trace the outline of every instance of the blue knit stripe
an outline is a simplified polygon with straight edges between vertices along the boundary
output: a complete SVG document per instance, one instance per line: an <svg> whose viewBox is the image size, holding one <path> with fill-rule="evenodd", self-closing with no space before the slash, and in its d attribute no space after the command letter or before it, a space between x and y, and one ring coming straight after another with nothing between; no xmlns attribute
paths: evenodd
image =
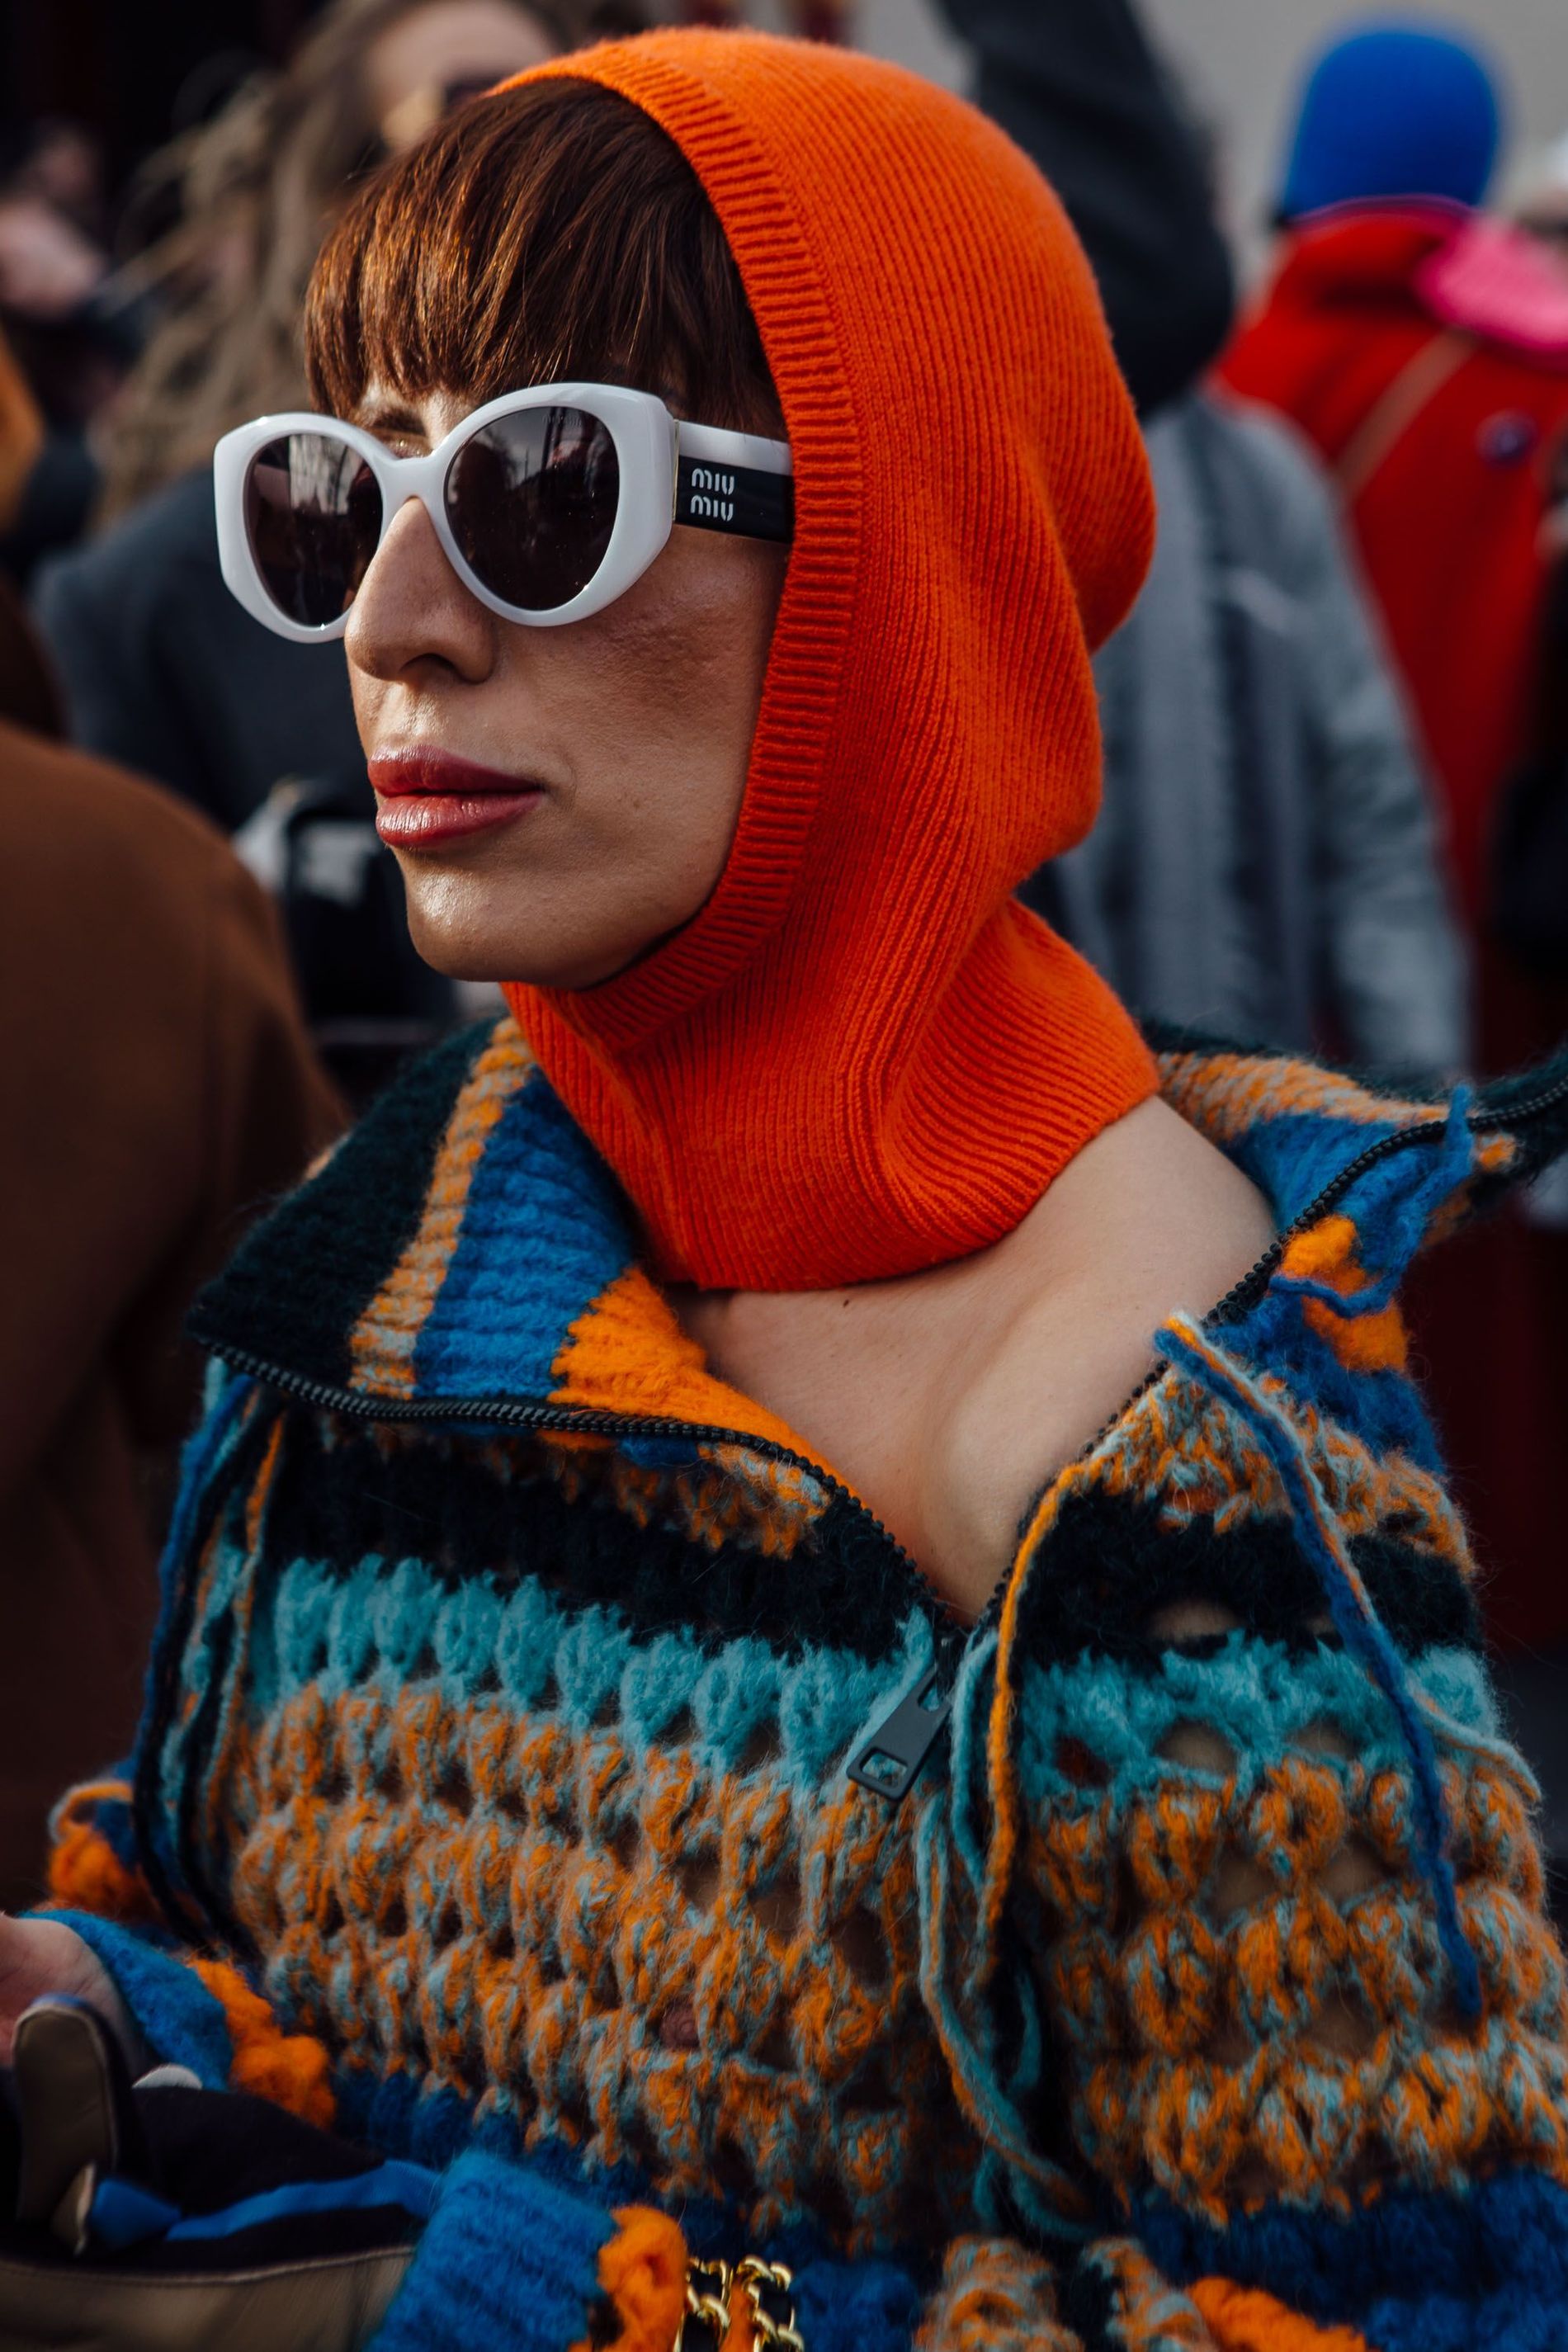
<svg viewBox="0 0 1568 2352"><path fill-rule="evenodd" d="M1279 1273L1273 1279L1277 1291L1319 1301L1347 1320L1382 1312L1394 1299L1437 1210L1458 1191L1470 1172L1475 1148L1468 1123L1473 1097L1470 1089L1462 1086L1455 1091L1439 1144L1411 1147L1414 1173L1394 1162L1372 1174L1357 1204L1357 1251L1361 1265L1371 1277L1363 1288L1350 1294L1315 1278Z"/></svg>
<svg viewBox="0 0 1568 2352"><path fill-rule="evenodd" d="M204 1416L184 1450L178 1492L160 1564L161 1601L159 1620L150 1651L133 1762L133 1778L139 1781L147 1758L147 1744L156 1738L163 1717L157 1699L191 1577L196 1572L195 1541L204 1511L210 1511L218 1475L245 1433L247 1409L257 1393L257 1383L250 1377L232 1375L216 1362L209 1370ZM153 1859L174 1879L174 1809L162 1805L145 1828Z"/></svg>
<svg viewBox="0 0 1568 2352"><path fill-rule="evenodd" d="M1353 1367L1305 1320L1299 1297L1277 1279L1251 1312L1226 1330L1231 1351L1255 1364L1265 1364L1289 1382L1292 1397L1361 1442L1375 1458L1397 1453L1441 1484L1447 1467L1436 1433L1421 1395L1404 1370ZM1456 1523L1455 1556L1468 1555L1468 1546Z"/></svg>
<svg viewBox="0 0 1568 2352"><path fill-rule="evenodd" d="M617 2227L608 2209L586 2196L564 2190L533 2172L479 2153L461 2157L444 2183L413 2264L374 2343L375 2352L561 2352L588 2337L590 2311L602 2295L596 2258Z"/></svg>
<svg viewBox="0 0 1568 2352"><path fill-rule="evenodd" d="M1406 1128L1409 1118L1357 1120L1309 1110L1269 1116L1265 1110L1225 1143L1226 1153L1265 1193L1279 1231L1293 1224L1362 1152ZM1405 1157L1415 1158L1423 1147L1412 1144L1408 1154L1397 1153L1380 1164L1375 1173L1385 1181Z"/></svg>
<svg viewBox="0 0 1568 2352"><path fill-rule="evenodd" d="M920 2315L920 2294L909 2273L888 2263L869 2261L853 2265L826 2263L815 2263L795 2273L791 2292L798 2328L809 2352L908 2352Z"/></svg>
<svg viewBox="0 0 1568 2352"><path fill-rule="evenodd" d="M160 2062L189 2067L205 2089L226 2089L233 2055L232 2039L223 2007L186 1963L161 1946L123 1927L91 1914L53 1910L47 1916L79 1935L106 1969L146 2042Z"/></svg>
<svg viewBox="0 0 1568 2352"><path fill-rule="evenodd" d="M633 1262L634 1251L625 1208L614 1180L542 1076L535 1072L514 1096L486 1143L472 1181L452 1261L415 1351L416 1394L547 1398L554 1385L552 1367L571 1325Z"/></svg>
<svg viewBox="0 0 1568 2352"><path fill-rule="evenodd" d="M1278 2203L1219 2227L1162 2200L1142 2205L1134 2214L1136 2231L1161 2272L1184 2287L1207 2275L1261 2288L1321 2324L1357 2326L1380 2347L1520 2346L1562 2347L1568 2339L1568 2190L1542 2172L1510 2168L1460 2196L1391 2188L1346 2216ZM1456 2305L1466 2314L1463 2332L1455 2333L1451 2318ZM1529 2328L1549 2312L1552 2326L1531 2336ZM1519 2327L1498 2325L1510 2305Z"/></svg>

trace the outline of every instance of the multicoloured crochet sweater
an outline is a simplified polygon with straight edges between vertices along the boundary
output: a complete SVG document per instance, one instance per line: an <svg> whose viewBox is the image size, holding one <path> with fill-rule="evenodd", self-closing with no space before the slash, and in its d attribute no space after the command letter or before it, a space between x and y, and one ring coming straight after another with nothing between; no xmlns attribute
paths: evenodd
<svg viewBox="0 0 1568 2352"><path fill-rule="evenodd" d="M1479 1645L1471 1560L1405 1361L1395 1286L1416 1249L1564 1142L1568 1068L1470 1104L1396 1100L1309 1066L1173 1042L1162 1057L1166 1097L1265 1190L1282 1236L1268 1258L1203 1320L1173 1319L1150 1383L1041 1498L994 1603L966 1633L866 1507L757 1406L712 1378L644 1271L616 1187L505 1021L426 1060L253 1239L197 1313L216 1365L208 1416L190 1449L134 1780L80 1791L62 1810L55 1885L162 2054L281 2099L393 2154L458 2168L385 2341L540 2347L607 2339L590 2312L629 2200L674 2214L693 2249L771 2249L792 2260L808 2352L1001 2346L1518 2347L1568 2344L1568 2064L1563 1958L1545 1916L1528 1771L1500 1729Z"/></svg>

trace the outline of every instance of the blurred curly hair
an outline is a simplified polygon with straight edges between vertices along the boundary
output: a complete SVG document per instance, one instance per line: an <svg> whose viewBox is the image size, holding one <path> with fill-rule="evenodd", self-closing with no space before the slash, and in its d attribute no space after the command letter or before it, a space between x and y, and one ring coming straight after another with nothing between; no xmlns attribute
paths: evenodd
<svg viewBox="0 0 1568 2352"><path fill-rule="evenodd" d="M256 414L300 406L307 395L300 338L304 293L317 252L347 197L386 154L362 68L365 53L382 34L430 5L430 0L335 0L283 69L258 74L242 88L216 119L171 143L148 165L142 194L174 209L175 222L127 268L127 278L153 295L162 317L101 432L105 482L97 519L101 526L180 475L207 462L221 434ZM512 0L564 50L645 26L642 0Z"/></svg>

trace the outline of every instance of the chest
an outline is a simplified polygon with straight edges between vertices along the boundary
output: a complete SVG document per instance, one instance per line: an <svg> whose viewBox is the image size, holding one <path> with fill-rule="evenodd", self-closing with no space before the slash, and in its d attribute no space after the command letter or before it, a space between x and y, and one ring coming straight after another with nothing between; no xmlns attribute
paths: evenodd
<svg viewBox="0 0 1568 2352"><path fill-rule="evenodd" d="M837 1471L908 1553L948 1607L965 1622L979 1615L1013 1563L1019 1522L1047 1477L1081 1451L1125 1402L1152 1361L1152 1311L1066 1286L1041 1295L1030 1289L1026 1270L963 1268L861 1293L692 1297L681 1303L682 1319L726 1381L760 1400Z"/></svg>
<svg viewBox="0 0 1568 2352"><path fill-rule="evenodd" d="M287 1413L269 1437L260 1431L190 1591L180 1694L161 1742L162 1782L180 1870L225 1942L247 1954L289 2028L321 2036L332 2054L342 2124L417 2155L475 2127L630 2167L665 2198L729 2200L765 2231L812 2220L839 2243L885 2248L966 2227L973 2159L920 1990L916 1838L936 1777L898 1808L850 1782L845 1759L935 1656L932 1620L905 1564L859 1513L801 1485L522 1444L358 1433Z"/></svg>
<svg viewBox="0 0 1568 2352"><path fill-rule="evenodd" d="M1270 1246L1274 1224L1267 1203L1237 1170L1161 1104L1147 1104L1084 1150L1018 1226L987 1251L903 1278L832 1293L676 1293L675 1310L718 1374L784 1421L864 1498L955 1612L971 1621L981 1613L1013 1563L1020 1525L1039 1492L1118 1415L1154 1366L1154 1333L1173 1309L1207 1310Z"/></svg>

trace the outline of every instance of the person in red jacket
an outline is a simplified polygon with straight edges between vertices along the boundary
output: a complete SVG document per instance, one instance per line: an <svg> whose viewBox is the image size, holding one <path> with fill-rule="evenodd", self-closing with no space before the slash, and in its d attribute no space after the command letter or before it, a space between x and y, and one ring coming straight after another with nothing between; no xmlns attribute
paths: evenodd
<svg viewBox="0 0 1568 2352"><path fill-rule="evenodd" d="M1284 239L1275 272L1221 365L1235 392L1276 407L1307 433L1337 478L1352 533L1436 776L1460 901L1477 939L1480 1061L1493 1072L1545 1052L1556 1028L1555 1007L1489 944L1489 849L1502 786L1531 749L1549 579L1542 529L1554 459L1568 430L1568 272L1536 241L1479 210L1496 166L1502 121L1496 79L1484 58L1453 35L1402 22L1342 35L1318 59L1306 80L1279 209ZM1553 1293L1568 1297L1563 1238L1532 1234L1521 1221L1473 1243L1469 1281L1454 1283L1421 1320L1452 1455L1468 1471L1484 1550L1500 1572L1492 1592L1497 1628L1533 1642L1568 1641L1568 1600L1545 1564L1555 1557L1547 1499L1548 1464L1561 1455L1568 1402L1568 1363L1551 1308Z"/></svg>

